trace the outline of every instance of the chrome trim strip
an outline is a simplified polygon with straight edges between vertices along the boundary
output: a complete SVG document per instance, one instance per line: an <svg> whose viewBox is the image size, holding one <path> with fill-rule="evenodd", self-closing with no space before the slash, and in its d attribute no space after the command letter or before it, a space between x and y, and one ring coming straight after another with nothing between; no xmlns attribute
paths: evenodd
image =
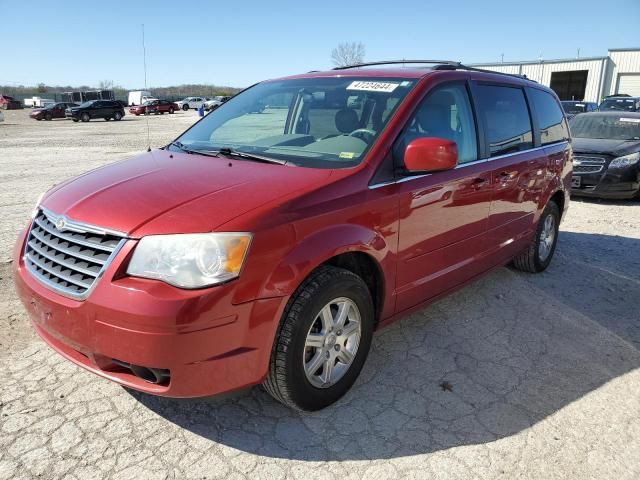
<svg viewBox="0 0 640 480"><path fill-rule="evenodd" d="M51 222L55 225L56 221L61 217L65 219L65 229L76 231L79 233L95 233L101 235L111 235L121 237L126 237L127 233L123 232L77 221L67 218L66 216L57 214L41 206L37 207L46 215Z"/></svg>
<svg viewBox="0 0 640 480"><path fill-rule="evenodd" d="M115 247L104 245L96 244L83 240L77 239L71 236L65 234L61 231L55 231L46 225L42 223L36 218L34 220L37 226L48 233L55 237L60 238L68 242L77 244L92 248L94 248L108 252L112 252ZM78 233L86 233L76 230L72 230ZM92 232L86 232L89 233L94 233ZM65 224L65 229L67 228ZM74 228L78 228L77 226Z"/></svg>
<svg viewBox="0 0 640 480"><path fill-rule="evenodd" d="M525 150L488 158L482 159L457 165L455 168L456 170L462 168L488 162L491 162L505 158L530 152L534 152L554 146L564 145L570 143L567 141L560 142ZM386 186L409 181L432 175L431 172L427 174L423 174L412 176L404 177L398 180L383 182L367 186L370 189L374 189Z"/></svg>

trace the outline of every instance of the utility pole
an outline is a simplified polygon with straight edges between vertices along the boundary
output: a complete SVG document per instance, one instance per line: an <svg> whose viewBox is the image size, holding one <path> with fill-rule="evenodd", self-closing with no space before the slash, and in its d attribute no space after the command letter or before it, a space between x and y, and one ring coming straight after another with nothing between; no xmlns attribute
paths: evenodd
<svg viewBox="0 0 640 480"><path fill-rule="evenodd" d="M502 53L501 56L501 63L504 63L504 53Z"/></svg>
<svg viewBox="0 0 640 480"><path fill-rule="evenodd" d="M580 56L580 48L578 48L577 51L577 57L579 60Z"/></svg>

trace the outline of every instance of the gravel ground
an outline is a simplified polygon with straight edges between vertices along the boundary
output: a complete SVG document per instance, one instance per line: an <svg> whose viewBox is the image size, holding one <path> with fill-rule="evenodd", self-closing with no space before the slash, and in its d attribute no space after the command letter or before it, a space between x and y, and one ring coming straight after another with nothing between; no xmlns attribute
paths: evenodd
<svg viewBox="0 0 640 480"><path fill-rule="evenodd" d="M193 401L163 399L126 391L65 361L33 335L11 285L10 256L17 231L25 222L40 192L63 179L141 151L147 146L146 120L128 116L121 122L77 124L63 120L48 122L29 121L27 111L9 112L0 128L0 214L0 359L4 376L0 394L0 478L148 479L221 478L379 479L385 478L438 479L478 478L525 479L640 479L640 237L640 202L573 201L563 225L555 260L545 273L533 276L501 268L471 285L377 334L366 366L354 389L336 405L315 414L299 414L286 410L257 388L222 398ZM151 146L163 145L196 119L195 111L149 118Z"/></svg>

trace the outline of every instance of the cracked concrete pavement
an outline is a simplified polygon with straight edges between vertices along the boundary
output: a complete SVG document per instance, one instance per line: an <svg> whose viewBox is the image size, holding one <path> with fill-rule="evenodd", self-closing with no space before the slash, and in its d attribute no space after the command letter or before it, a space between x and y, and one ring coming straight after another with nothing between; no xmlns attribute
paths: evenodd
<svg viewBox="0 0 640 480"><path fill-rule="evenodd" d="M640 202L573 201L563 225L556 256L547 272L530 276L504 268L376 334L368 361L354 389L336 405L314 414L293 413L277 403L259 388L205 400L170 400L128 391L67 362L34 336L12 286L9 260L17 231L25 223L39 193L62 179L126 157L147 147L145 120L128 116L123 122L76 124L66 121L34 122L24 112L8 112L5 125L0 124L0 205L2 222L0 226L0 364L3 372L0 393L0 478L141 479L226 478L365 479L490 479L635 479L640 477L640 213ZM165 143L196 119L194 112L150 118L151 145Z"/></svg>

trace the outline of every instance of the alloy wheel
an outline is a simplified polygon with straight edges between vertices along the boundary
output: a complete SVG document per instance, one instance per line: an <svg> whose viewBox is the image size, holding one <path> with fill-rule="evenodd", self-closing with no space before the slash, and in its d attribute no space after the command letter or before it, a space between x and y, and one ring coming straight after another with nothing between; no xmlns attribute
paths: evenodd
<svg viewBox="0 0 640 480"><path fill-rule="evenodd" d="M538 249L539 260L543 262L547 259L551 252L554 244L556 233L556 224L555 217L549 213L544 220L543 227L540 234Z"/></svg>
<svg viewBox="0 0 640 480"><path fill-rule="evenodd" d="M361 321L360 312L356 304L348 298L342 297L330 301L320 311L312 323L305 341L303 360L303 365L306 377L313 386L319 388L327 388L338 382L348 371L357 353L361 336Z"/></svg>

